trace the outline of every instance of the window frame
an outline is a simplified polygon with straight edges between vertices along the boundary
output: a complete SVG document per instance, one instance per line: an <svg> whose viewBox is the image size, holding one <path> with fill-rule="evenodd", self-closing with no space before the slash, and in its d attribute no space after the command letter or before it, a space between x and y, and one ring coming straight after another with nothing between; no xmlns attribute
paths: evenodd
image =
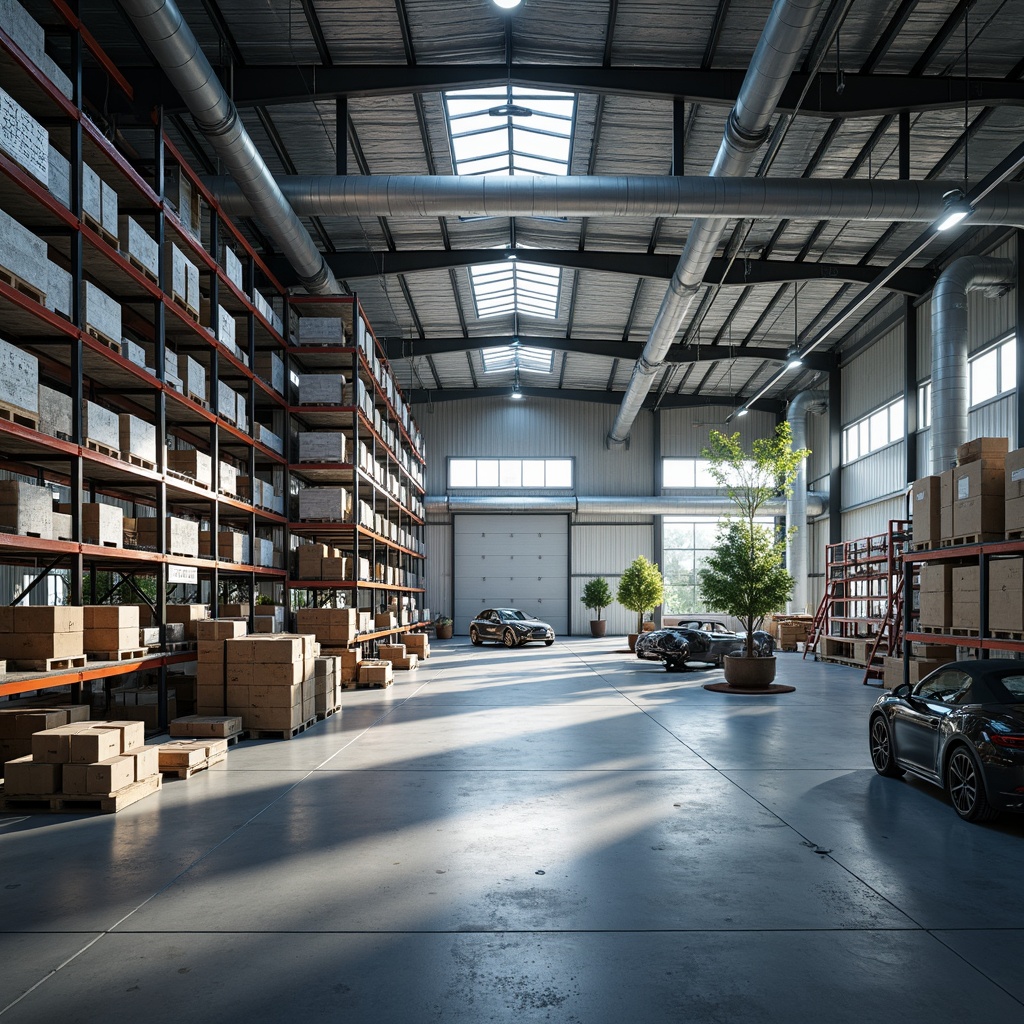
<svg viewBox="0 0 1024 1024"><path fill-rule="evenodd" d="M491 490L509 492L541 490L572 491L575 485L575 459L571 457L523 457L507 456L493 457L449 456L447 462L447 491ZM523 467L528 464L533 468L538 464L543 464L544 483L525 483ZM458 473L460 478L468 477L469 464L473 465L474 483L453 483L453 472ZM515 463L519 464L519 484L502 484L503 466L506 479L514 475ZM480 483L481 469L486 473L486 482ZM564 482L561 475L568 472L568 482Z"/></svg>

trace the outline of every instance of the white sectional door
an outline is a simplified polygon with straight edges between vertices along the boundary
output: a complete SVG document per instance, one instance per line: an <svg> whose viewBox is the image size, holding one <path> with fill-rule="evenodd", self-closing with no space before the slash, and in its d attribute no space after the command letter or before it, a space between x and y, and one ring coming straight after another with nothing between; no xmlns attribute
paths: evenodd
<svg viewBox="0 0 1024 1024"><path fill-rule="evenodd" d="M560 637L568 633L569 548L568 517L564 515L463 515L454 516L454 578L453 582L455 633L467 635L469 622L482 610L495 607L516 607L549 623Z"/></svg>

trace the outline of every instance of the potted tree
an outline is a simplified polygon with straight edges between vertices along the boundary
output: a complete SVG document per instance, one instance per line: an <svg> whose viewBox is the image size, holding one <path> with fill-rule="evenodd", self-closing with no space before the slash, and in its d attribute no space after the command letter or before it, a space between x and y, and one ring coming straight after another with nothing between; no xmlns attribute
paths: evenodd
<svg viewBox="0 0 1024 1024"><path fill-rule="evenodd" d="M703 456L711 461L710 471L734 504L736 512L721 523L715 549L698 572L698 585L702 601L709 609L733 615L741 621L745 637L744 654L724 657L725 680L728 684L744 689L767 688L775 677L775 655L757 657L752 636L766 614L782 609L796 584L784 565L785 540L771 526L756 521L764 516L764 507L771 498L789 495L800 464L810 453L807 449L793 451L790 424L785 421L777 425L774 436L753 441L750 455L743 450L739 432L729 436L713 429Z"/></svg>
<svg viewBox="0 0 1024 1024"><path fill-rule="evenodd" d="M586 608L595 611L597 618L590 620L591 633L593 637L605 637L607 623L601 616L602 610L613 602L613 596L606 580L600 577L589 580L584 589L582 596L582 601Z"/></svg>
<svg viewBox="0 0 1024 1024"><path fill-rule="evenodd" d="M436 638L439 640L452 638L453 632L453 621L451 617L439 613L434 619L433 623L435 630Z"/></svg>
<svg viewBox="0 0 1024 1024"><path fill-rule="evenodd" d="M642 556L638 556L630 565L621 576L616 597L617 601L626 608L638 614L638 627L636 633L628 634L629 649L634 651L637 637L643 629L644 613L651 611L663 601L663 579L658 566Z"/></svg>

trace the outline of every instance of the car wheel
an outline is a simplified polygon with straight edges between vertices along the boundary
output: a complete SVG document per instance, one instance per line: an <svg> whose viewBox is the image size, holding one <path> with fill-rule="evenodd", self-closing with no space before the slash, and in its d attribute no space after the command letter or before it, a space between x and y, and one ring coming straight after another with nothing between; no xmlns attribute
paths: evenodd
<svg viewBox="0 0 1024 1024"><path fill-rule="evenodd" d="M552 646L554 642L554 640L552 639L544 640L545 646Z"/></svg>
<svg viewBox="0 0 1024 1024"><path fill-rule="evenodd" d="M946 775L947 791L957 813L964 820L970 822L981 822L990 820L998 814L998 810L989 803L985 792L982 771L974 754L966 746L958 746L950 756L947 766Z"/></svg>
<svg viewBox="0 0 1024 1024"><path fill-rule="evenodd" d="M471 626L470 631L470 639L473 646L478 646L482 645L482 641L480 638L476 628Z"/></svg>
<svg viewBox="0 0 1024 1024"><path fill-rule="evenodd" d="M870 732L870 753L873 765L877 773L882 776L896 778L901 777L906 773L897 764L892 746L891 735L886 721L883 715L877 714L871 719Z"/></svg>
<svg viewBox="0 0 1024 1024"><path fill-rule="evenodd" d="M665 664L665 668L667 672L678 672L683 670L685 663L677 659L666 659Z"/></svg>
<svg viewBox="0 0 1024 1024"><path fill-rule="evenodd" d="M517 646L519 642L514 632L511 628L506 628L503 634L502 640L505 647L508 648L513 648Z"/></svg>

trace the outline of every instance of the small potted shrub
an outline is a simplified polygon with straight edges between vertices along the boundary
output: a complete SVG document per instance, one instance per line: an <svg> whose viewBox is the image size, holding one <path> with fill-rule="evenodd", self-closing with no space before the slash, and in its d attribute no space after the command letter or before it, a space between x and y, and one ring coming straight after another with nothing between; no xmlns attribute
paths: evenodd
<svg viewBox="0 0 1024 1024"><path fill-rule="evenodd" d="M438 640L449 639L453 636L453 621L451 617L442 614L436 616L433 621L436 636Z"/></svg>
<svg viewBox="0 0 1024 1024"><path fill-rule="evenodd" d="M590 620L591 633L593 637L605 637L607 622L603 619L601 614L604 608L610 605L614 599L607 581L602 577L590 579L583 590L582 601L586 608L596 612L596 618Z"/></svg>
<svg viewBox="0 0 1024 1024"><path fill-rule="evenodd" d="M621 576L616 597L618 602L626 608L637 613L638 617L636 633L631 633L628 638L630 651L634 650L637 637L643 629L644 615L662 603L664 586L659 567L642 556L638 556Z"/></svg>

